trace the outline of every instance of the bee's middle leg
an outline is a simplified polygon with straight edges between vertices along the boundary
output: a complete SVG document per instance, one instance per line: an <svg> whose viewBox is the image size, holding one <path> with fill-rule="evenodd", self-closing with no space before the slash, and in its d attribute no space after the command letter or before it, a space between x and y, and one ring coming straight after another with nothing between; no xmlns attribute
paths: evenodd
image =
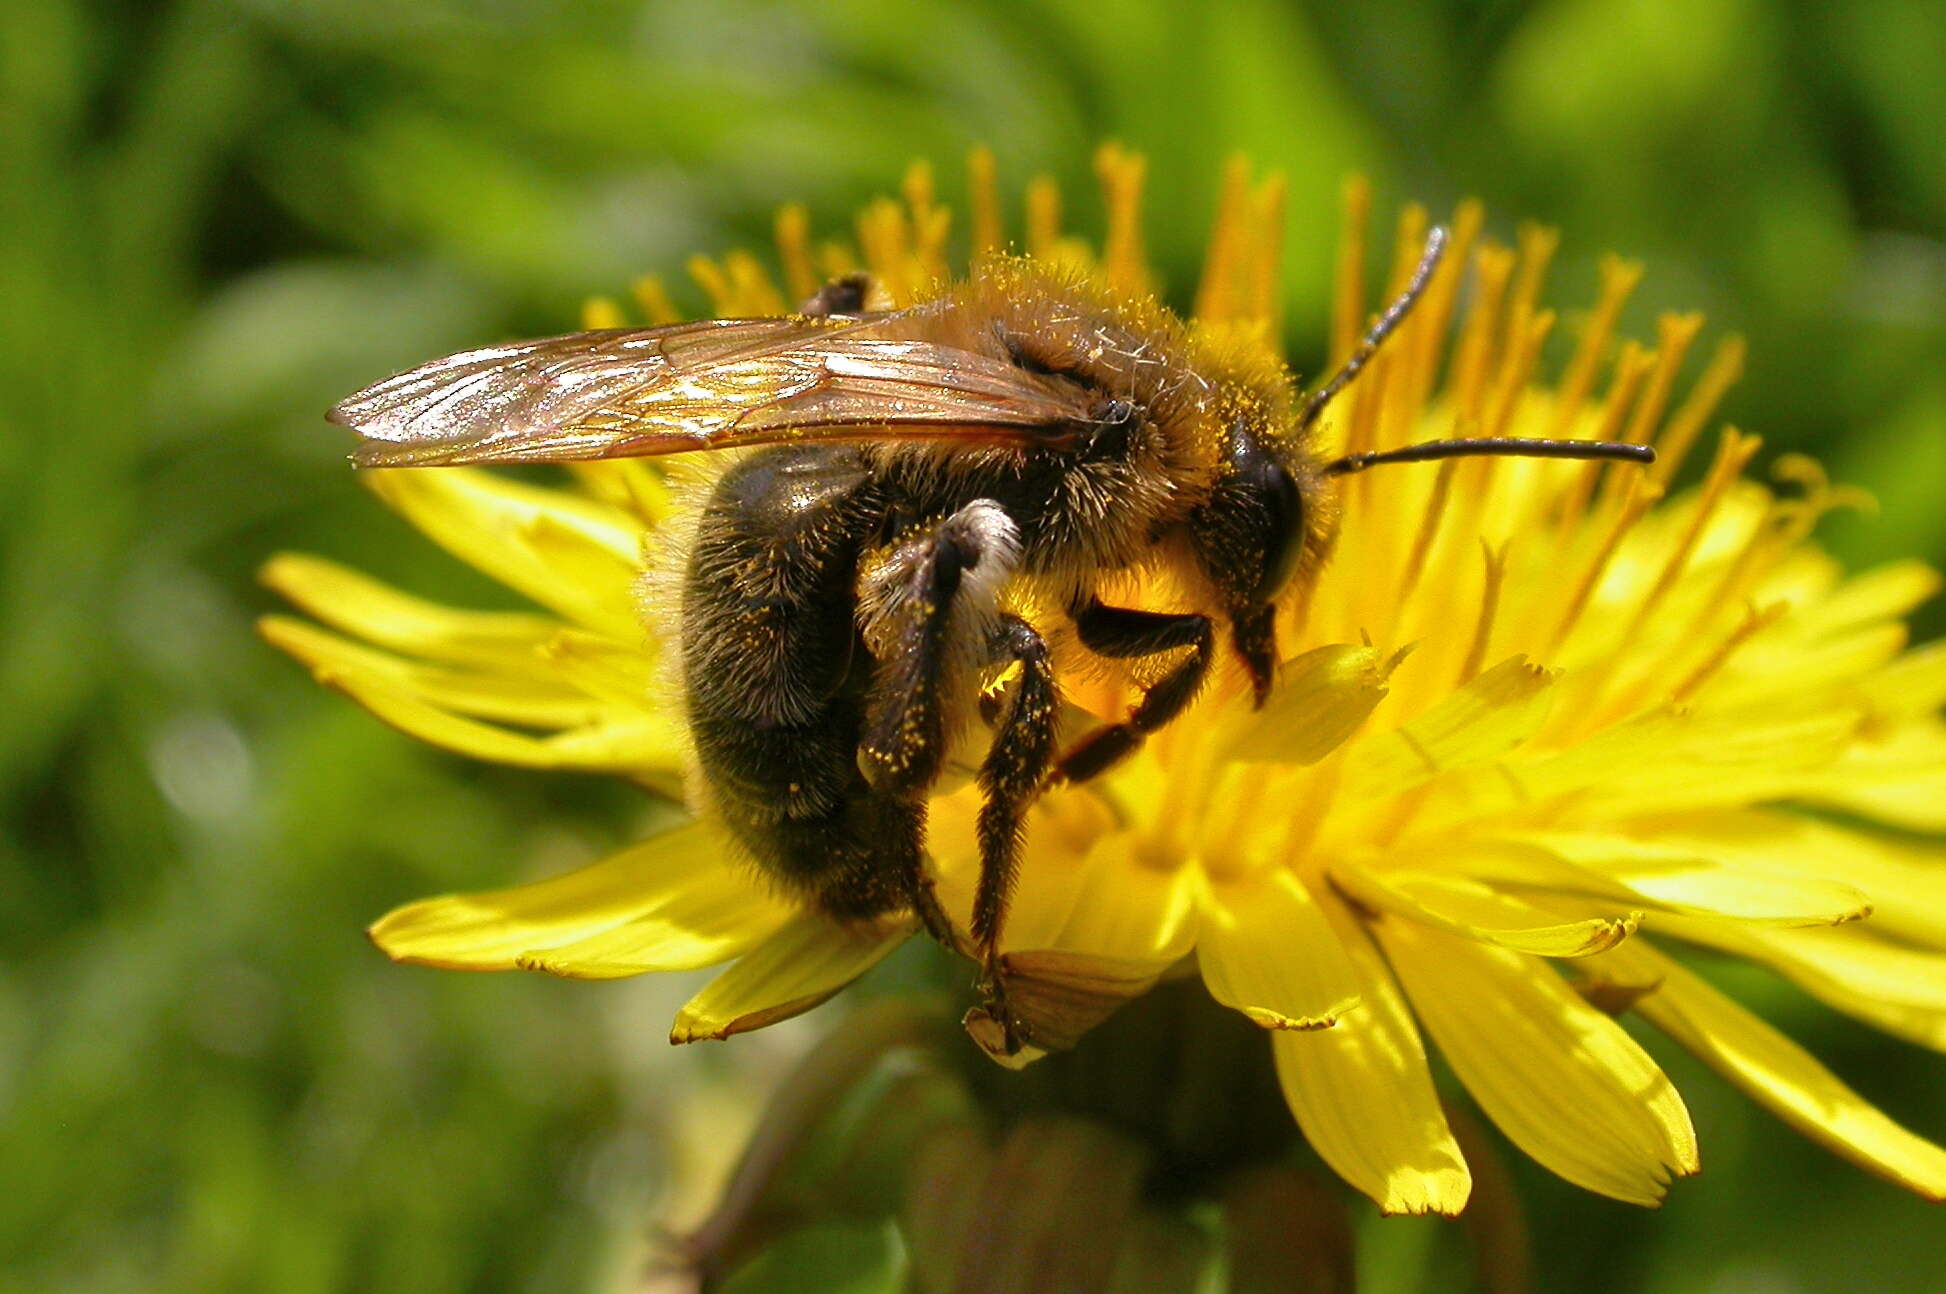
<svg viewBox="0 0 1946 1294"><path fill-rule="evenodd" d="M1124 721L1095 729L1064 754L1054 771L1057 778L1077 783L1091 779L1137 749L1145 738L1171 722L1194 698L1206 676L1213 655L1214 635L1211 618L1197 613L1170 613L1109 606L1094 600L1073 617L1083 645L1101 655L1125 660L1188 648L1188 657L1148 689Z"/></svg>

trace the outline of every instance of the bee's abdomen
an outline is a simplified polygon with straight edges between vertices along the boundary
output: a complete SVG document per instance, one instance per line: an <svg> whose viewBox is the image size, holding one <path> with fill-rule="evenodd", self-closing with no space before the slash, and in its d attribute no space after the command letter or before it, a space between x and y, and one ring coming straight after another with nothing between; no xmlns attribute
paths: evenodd
<svg viewBox="0 0 1946 1294"><path fill-rule="evenodd" d="M806 445L764 449L743 458L720 478L699 519L683 590L682 645L687 709L702 771L724 823L767 872L839 916L870 916L901 902L871 883L874 851L865 806L868 793L856 756L871 661L857 635L855 582L860 554L881 523L872 476L862 454L844 447Z"/></svg>

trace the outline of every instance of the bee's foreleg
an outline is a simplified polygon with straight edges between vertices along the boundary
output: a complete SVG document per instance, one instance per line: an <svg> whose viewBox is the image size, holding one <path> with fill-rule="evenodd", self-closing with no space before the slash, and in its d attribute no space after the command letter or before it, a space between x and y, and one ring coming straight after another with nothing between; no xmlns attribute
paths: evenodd
<svg viewBox="0 0 1946 1294"><path fill-rule="evenodd" d="M1198 613L1168 613L1107 606L1095 600L1073 616L1082 644L1098 654L1123 660L1188 648L1189 656L1150 688L1123 722L1099 728L1088 734L1062 757L1054 772L1057 778L1074 782L1087 781L1137 749L1144 738L1172 721L1193 699L1206 676L1213 652L1214 635L1211 618Z"/></svg>
<svg viewBox="0 0 1946 1294"><path fill-rule="evenodd" d="M1236 651L1244 666L1252 689L1253 706L1260 709L1268 698L1275 676L1277 659L1276 629L1277 607L1273 604L1245 609L1233 618L1233 637Z"/></svg>

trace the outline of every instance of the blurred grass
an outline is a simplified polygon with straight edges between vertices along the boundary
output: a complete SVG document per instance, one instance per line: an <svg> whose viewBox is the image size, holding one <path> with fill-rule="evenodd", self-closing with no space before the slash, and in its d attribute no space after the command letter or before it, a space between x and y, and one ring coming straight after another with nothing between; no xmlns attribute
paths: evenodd
<svg viewBox="0 0 1946 1294"><path fill-rule="evenodd" d="M1237 148L1292 178L1286 311L1297 356L1319 354L1338 182L1354 168L1375 176L1382 203L1484 196L1503 236L1520 217L1564 226L1556 300L1586 300L1605 249L1649 262L1630 323L1644 333L1658 309L1697 307L1752 340L1751 372L1724 412L1776 448L1808 449L1883 500L1879 517L1834 519L1826 538L1859 565L1913 552L1946 562L1946 77L1946 25L1934 0L1869 0L1843 7L1747 0L1232 4L1208 13L1165 3L592 3L404 4L333 0L88 4L51 0L0 8L0 571L0 930L0 1291L626 1289L655 1193L696 1156L693 1101L716 1099L726 1128L787 1039L671 1054L660 1038L681 984L598 986L438 975L389 966L359 938L361 925L401 899L563 866L627 837L644 807L614 788L476 767L409 745L318 688L251 638L255 565L278 548L318 550L429 593L485 605L506 597L443 559L356 489L319 411L363 380L449 347L571 323L581 297L766 235L773 206L800 197L828 231L917 157L933 158L949 198L968 145L993 145L1013 191L1038 169L1060 176L1085 227L1091 146L1112 135L1151 156L1151 245L1178 301L1192 282L1221 159ZM1946 1286L1938 1214L1814 1151L1678 1058L1667 1058L1698 1116L1709 1172L1655 1216L1606 1205L1520 1167L1549 1286L1601 1290L1905 1290ZM1745 993L1901 1117L1946 1136L1941 1061L1854 1029L1759 978ZM1450 1241L1433 1223L1368 1227L1372 1289L1439 1290Z"/></svg>

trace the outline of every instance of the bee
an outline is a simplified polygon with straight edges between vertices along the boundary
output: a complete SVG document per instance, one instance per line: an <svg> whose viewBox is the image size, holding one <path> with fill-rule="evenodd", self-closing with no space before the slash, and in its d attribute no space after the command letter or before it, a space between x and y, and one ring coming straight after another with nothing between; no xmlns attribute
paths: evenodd
<svg viewBox="0 0 1946 1294"><path fill-rule="evenodd" d="M1631 444L1504 439L1440 441L1325 460L1315 446L1317 421L1419 300L1445 243L1436 229L1410 282L1333 377L1303 398L1286 370L1212 346L1159 304L1116 297L1033 261L999 254L978 262L967 280L905 310L870 312L866 279L836 279L794 315L594 331L463 351L389 378L343 401L328 416L363 438L352 459L360 467L544 463L704 452L725 456L673 541L683 558L672 595L682 699L705 800L754 863L782 890L843 923L910 911L943 944L957 943L928 878L925 807L955 737L983 717L992 731L977 769L979 874L969 932L990 1006L1017 1047L997 955L1029 806L1047 785L1093 779L1186 711L1227 645L1260 706L1275 683L1278 600L1320 568L1335 530L1331 479L1383 464L1483 453L1649 461L1653 451ZM1060 746L1052 631L1145 682L1125 716ZM1201 609L1156 612L1103 598L1113 577L1163 571ZM978 702L1004 673L1010 685L984 716ZM1033 624L1018 607L1052 608Z"/></svg>

